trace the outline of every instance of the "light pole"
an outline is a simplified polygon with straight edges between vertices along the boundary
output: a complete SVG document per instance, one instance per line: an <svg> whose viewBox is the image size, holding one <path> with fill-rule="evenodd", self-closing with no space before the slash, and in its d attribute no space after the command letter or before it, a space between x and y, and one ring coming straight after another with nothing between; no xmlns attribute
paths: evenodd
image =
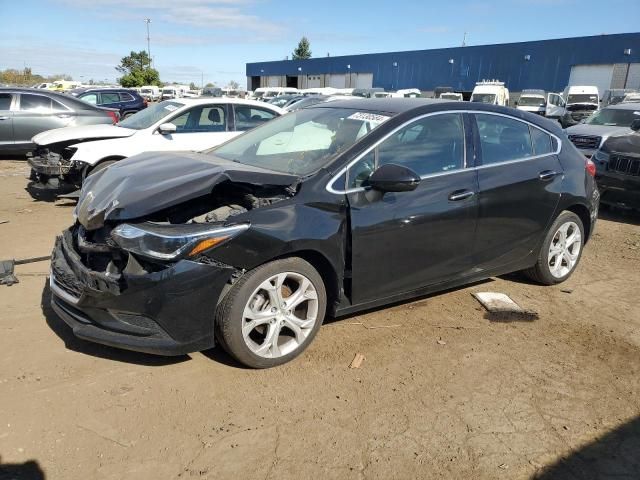
<svg viewBox="0 0 640 480"><path fill-rule="evenodd" d="M150 30L149 24L153 21L149 18L145 18L144 21L146 23L147 35L147 46L149 61L149 68L151 68L151 63L150 44Z"/></svg>

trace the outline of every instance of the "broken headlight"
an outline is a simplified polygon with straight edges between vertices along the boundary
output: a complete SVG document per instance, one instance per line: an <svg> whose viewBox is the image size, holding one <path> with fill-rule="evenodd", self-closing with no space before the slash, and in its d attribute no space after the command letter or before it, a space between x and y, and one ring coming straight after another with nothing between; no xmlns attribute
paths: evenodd
<svg viewBox="0 0 640 480"><path fill-rule="evenodd" d="M122 224L113 229L111 233L112 238L122 249L144 256L161 260L174 260L184 257L193 257L228 240L249 228L249 224L240 224L227 227L219 227L213 228L209 225L160 225L147 223L138 225Z"/></svg>

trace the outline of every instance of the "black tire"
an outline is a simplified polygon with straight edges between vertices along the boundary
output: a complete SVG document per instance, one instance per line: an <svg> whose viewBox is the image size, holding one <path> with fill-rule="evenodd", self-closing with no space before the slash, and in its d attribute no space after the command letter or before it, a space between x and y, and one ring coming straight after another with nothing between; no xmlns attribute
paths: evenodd
<svg viewBox="0 0 640 480"><path fill-rule="evenodd" d="M584 226L581 220L575 213L568 211L563 211L556 219L549 229L539 252L536 264L532 267L524 271L525 275L534 281L544 285L552 285L564 282L573 274L579 264L584 248L585 235ZM578 226L581 236L581 242L578 257L572 269L562 277L557 277L552 274L549 264L549 253L550 247L556 233L561 226L569 222L573 222Z"/></svg>
<svg viewBox="0 0 640 480"><path fill-rule="evenodd" d="M117 162L119 160L107 160L99 163L87 173L87 177L97 172L105 169L111 165Z"/></svg>
<svg viewBox="0 0 640 480"><path fill-rule="evenodd" d="M122 115L121 120L123 120L135 114L137 112L127 112Z"/></svg>
<svg viewBox="0 0 640 480"><path fill-rule="evenodd" d="M268 368L283 364L293 359L302 353L312 341L323 322L327 301L325 285L321 277L314 267L303 259L295 257L272 261L246 273L234 284L218 307L216 314L216 331L220 334L219 342L231 356L244 365L253 368ZM253 352L245 342L242 333L243 312L253 293L263 282L275 275L284 272L292 272L303 275L311 282L317 293L317 320L306 338L299 347L287 354L274 358L263 357Z"/></svg>

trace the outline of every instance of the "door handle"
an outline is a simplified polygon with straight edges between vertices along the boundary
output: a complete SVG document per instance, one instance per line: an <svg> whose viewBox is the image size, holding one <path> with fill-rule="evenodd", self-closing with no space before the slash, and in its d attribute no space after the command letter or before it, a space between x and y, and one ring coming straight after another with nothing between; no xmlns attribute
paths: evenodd
<svg viewBox="0 0 640 480"><path fill-rule="evenodd" d="M551 180L556 177L559 173L555 171L550 170L546 170L539 173L539 179L542 181L547 181Z"/></svg>
<svg viewBox="0 0 640 480"><path fill-rule="evenodd" d="M4 120L8 120L10 118L7 116L0 116L0 121Z"/></svg>
<svg viewBox="0 0 640 480"><path fill-rule="evenodd" d="M451 193L448 197L450 201L459 201L467 199L471 197L475 194L475 192L468 190L459 190Z"/></svg>

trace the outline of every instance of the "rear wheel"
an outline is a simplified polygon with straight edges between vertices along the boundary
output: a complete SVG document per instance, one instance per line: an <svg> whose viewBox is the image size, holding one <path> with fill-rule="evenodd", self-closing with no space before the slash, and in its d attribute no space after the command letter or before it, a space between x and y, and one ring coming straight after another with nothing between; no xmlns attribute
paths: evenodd
<svg viewBox="0 0 640 480"><path fill-rule="evenodd" d="M526 275L533 280L546 285L551 285L563 282L573 273L581 258L585 238L583 222L574 212L562 211L549 230L540 251L537 262L533 267L525 271Z"/></svg>
<svg viewBox="0 0 640 480"><path fill-rule="evenodd" d="M229 354L245 365L254 368L268 368L288 362L304 351L315 336L323 321L326 308L326 291L322 279L316 270L306 261L294 257L271 262L246 273L230 290L218 308L216 317L217 329L222 337L221 342Z"/></svg>
<svg viewBox="0 0 640 480"><path fill-rule="evenodd" d="M105 169L111 165L116 163L119 161L114 159L115 160L109 160L103 161L98 164L86 174L87 177L95 173Z"/></svg>

